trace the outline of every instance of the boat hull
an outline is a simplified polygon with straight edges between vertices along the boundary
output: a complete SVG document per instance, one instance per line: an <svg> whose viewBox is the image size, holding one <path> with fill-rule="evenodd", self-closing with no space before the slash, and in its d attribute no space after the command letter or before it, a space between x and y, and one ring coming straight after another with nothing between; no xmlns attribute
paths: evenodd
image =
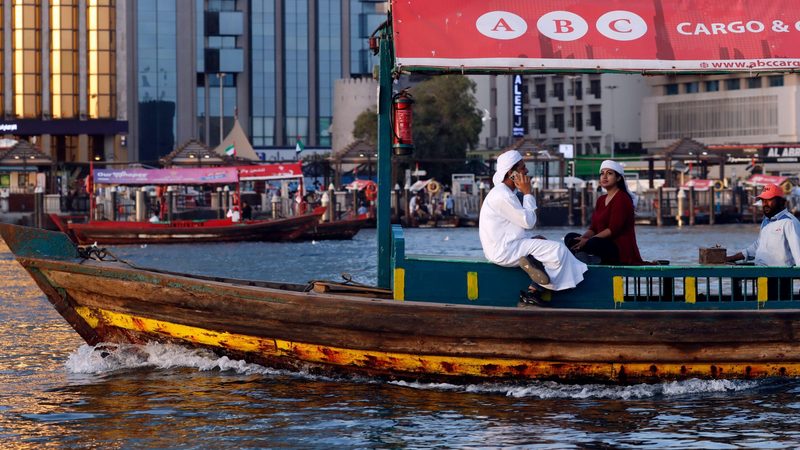
<svg viewBox="0 0 800 450"><path fill-rule="evenodd" d="M175 221L171 223L110 222L69 223L67 228L74 240L81 245L90 245L96 243L101 245L149 244L248 241L288 241L295 240L320 219L318 213L282 219L253 221L234 223L224 220L198 221Z"/></svg>
<svg viewBox="0 0 800 450"><path fill-rule="evenodd" d="M348 286L307 286L186 275L134 267L128 263L84 259L62 233L0 224L3 238L57 310L88 344L164 342L211 349L220 354L274 367L338 374L359 374L389 378L457 382L548 379L569 381L640 382L688 378L752 378L800 375L800 309L724 310L652 310L496 307L391 300L392 291Z"/></svg>
<svg viewBox="0 0 800 450"><path fill-rule="evenodd" d="M359 231L370 223L372 219L365 218L359 219L340 220L333 222L319 222L306 229L304 233L297 240L345 240L352 239Z"/></svg>

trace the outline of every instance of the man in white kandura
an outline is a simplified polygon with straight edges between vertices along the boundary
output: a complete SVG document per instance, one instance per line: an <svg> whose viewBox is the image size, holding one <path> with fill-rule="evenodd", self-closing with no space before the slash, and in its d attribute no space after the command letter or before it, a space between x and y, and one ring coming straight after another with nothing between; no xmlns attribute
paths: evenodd
<svg viewBox="0 0 800 450"><path fill-rule="evenodd" d="M561 241L548 240L540 236L533 236L532 232L537 220L536 211L537 207L535 199L531 192L531 182L527 169L520 153L512 150L498 156L496 173L493 177L494 186L486 197L480 211L479 232L482 248L487 259L496 264L507 267L519 266L531 276L532 283L528 290L521 292L520 301L545 307L549 304L541 299L543 289L562 290L573 288L583 280L583 273L587 271L587 266L578 260ZM523 195L522 204L514 192L516 187Z"/></svg>

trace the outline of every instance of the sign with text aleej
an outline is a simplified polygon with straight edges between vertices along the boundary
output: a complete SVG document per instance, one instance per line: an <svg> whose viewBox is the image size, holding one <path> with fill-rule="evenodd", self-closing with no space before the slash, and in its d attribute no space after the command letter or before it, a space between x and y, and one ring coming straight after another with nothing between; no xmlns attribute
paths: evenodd
<svg viewBox="0 0 800 450"><path fill-rule="evenodd" d="M730 1L708 0L578 0L558 1L503 0L483 1L451 0L391 0L396 62L405 70L430 68L520 70L615 70L636 72L707 71L783 71L800 68L800 10L797 0L744 0Z"/></svg>
<svg viewBox="0 0 800 450"><path fill-rule="evenodd" d="M515 75L513 83L513 122L512 135L515 137L521 137L526 135L528 130L527 124L527 120L524 107L524 102L526 95L526 87L524 83L522 75Z"/></svg>

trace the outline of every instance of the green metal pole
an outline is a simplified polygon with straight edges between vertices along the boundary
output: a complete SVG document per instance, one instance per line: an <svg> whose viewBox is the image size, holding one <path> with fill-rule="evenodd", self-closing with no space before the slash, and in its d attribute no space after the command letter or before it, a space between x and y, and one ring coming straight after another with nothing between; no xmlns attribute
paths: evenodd
<svg viewBox="0 0 800 450"><path fill-rule="evenodd" d="M380 45L380 58L378 108L378 159L377 168L378 186L377 209L378 271L378 287L390 288L391 278L391 242L390 203L392 182L391 177L391 136L390 121L392 94L392 74L393 58L390 38L391 34L388 28L381 34Z"/></svg>

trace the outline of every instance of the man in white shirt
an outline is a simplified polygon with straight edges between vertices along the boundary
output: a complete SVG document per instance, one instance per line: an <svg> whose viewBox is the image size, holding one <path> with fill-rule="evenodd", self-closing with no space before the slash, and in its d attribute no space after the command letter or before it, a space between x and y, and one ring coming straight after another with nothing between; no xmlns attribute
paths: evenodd
<svg viewBox="0 0 800 450"><path fill-rule="evenodd" d="M753 261L756 265L773 266L795 266L800 265L800 221L786 209L786 202L782 189L774 183L764 186L763 192L758 196L762 203L762 209L765 217L762 221L759 236L751 245L739 252L726 258L728 262L738 261L744 259Z"/></svg>
<svg viewBox="0 0 800 450"><path fill-rule="evenodd" d="M528 292L523 292L520 299L524 302L543 306L541 295L543 289L560 290L573 288L583 280L583 273L587 270L587 266L575 258L563 242L547 240L539 236L534 237L531 231L536 223L536 202L531 192L531 184L527 169L520 153L513 149L498 156L496 173L493 177L494 186L486 197L480 211L479 232L482 248L487 259L496 264L507 267L521 266L533 280ZM522 205L514 192L515 187L523 194Z"/></svg>

